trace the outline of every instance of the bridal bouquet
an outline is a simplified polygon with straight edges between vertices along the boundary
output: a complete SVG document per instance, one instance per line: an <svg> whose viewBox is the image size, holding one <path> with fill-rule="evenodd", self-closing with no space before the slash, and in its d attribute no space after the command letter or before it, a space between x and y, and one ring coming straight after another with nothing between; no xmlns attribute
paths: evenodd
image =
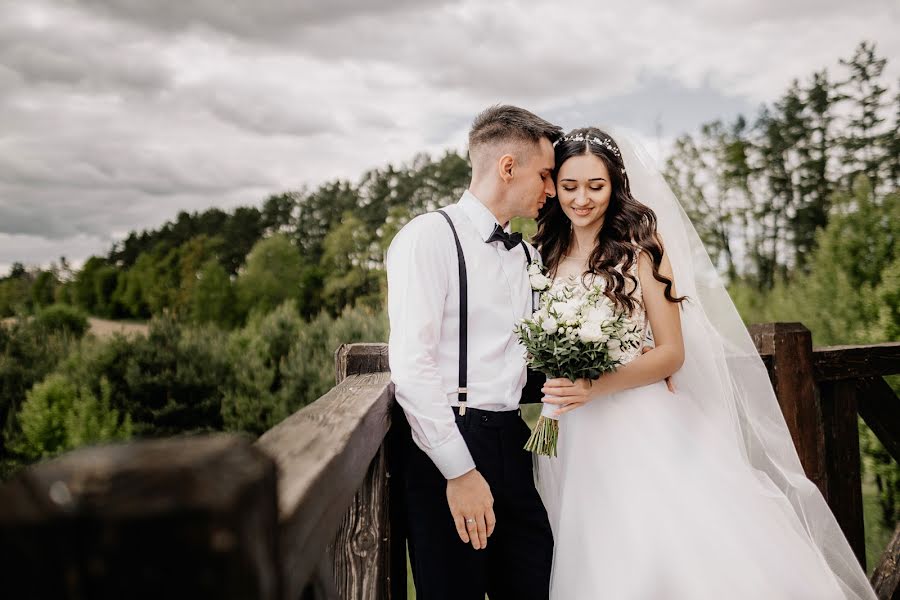
<svg viewBox="0 0 900 600"><path fill-rule="evenodd" d="M532 287L537 291L541 291L539 309L516 326L515 332L527 351L527 361L530 367L552 378L564 377L573 381L580 378L594 379L619 367L629 351L640 347L642 341L640 327L629 316L618 310L599 285L588 288L577 282L554 291L549 288L549 279L530 266ZM543 455L555 457L559 432L558 418L552 414L558 407L544 403L541 415L525 449Z"/></svg>

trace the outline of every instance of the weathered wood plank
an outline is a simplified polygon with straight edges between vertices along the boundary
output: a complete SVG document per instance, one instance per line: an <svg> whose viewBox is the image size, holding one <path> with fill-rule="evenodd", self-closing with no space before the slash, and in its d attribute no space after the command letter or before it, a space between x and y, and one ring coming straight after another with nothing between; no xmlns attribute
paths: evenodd
<svg viewBox="0 0 900 600"><path fill-rule="evenodd" d="M305 407L261 436L256 444L275 459L280 471L279 501L281 549L285 575L285 593L288 598L298 598L334 535L382 442L389 425L389 409L394 396L388 373L350 376L315 402Z"/></svg>
<svg viewBox="0 0 900 600"><path fill-rule="evenodd" d="M813 352L814 374L817 381L823 381L878 377L896 374L900 374L900 342L865 345L852 345L825 347L816 348Z"/></svg>
<svg viewBox="0 0 900 600"><path fill-rule="evenodd" d="M335 353L336 385L351 375L376 373L389 371L388 354L388 345L383 343L356 343L352 344L342 344Z"/></svg>
<svg viewBox="0 0 900 600"><path fill-rule="evenodd" d="M242 436L222 435L184 437L84 448L27 469L0 488L0 563L4 592L9 598L50 599L192 598L253 599L280 599L276 536L277 532L276 472L274 463Z"/></svg>
<svg viewBox="0 0 900 600"><path fill-rule="evenodd" d="M348 600L378 600L390 598L389 558L391 537L389 515L388 472L383 445L369 467L363 483L355 496L333 542L333 575L340 598Z"/></svg>
<svg viewBox="0 0 900 600"><path fill-rule="evenodd" d="M813 375L811 332L800 323L768 323L751 325L749 329L758 352L772 355L771 378L776 395L806 474L819 488L824 497L828 497L827 473L824 438L824 428L822 412Z"/></svg>
<svg viewBox="0 0 900 600"><path fill-rule="evenodd" d="M827 501L864 570L866 569L866 561L859 440L857 404L857 381L852 380L820 382L819 387L824 429L828 490Z"/></svg>
<svg viewBox="0 0 900 600"><path fill-rule="evenodd" d="M900 462L900 399L882 377L864 379L860 381L860 394L859 413L869 427L878 438L888 452L896 461Z"/></svg>
<svg viewBox="0 0 900 600"><path fill-rule="evenodd" d="M391 517L391 473L388 461L391 437L388 433L377 455L370 465L364 481L357 493L335 537L332 549L334 578L340 598L350 600L379 600L392 598L392 548L395 543L404 544L404 537L394 539ZM386 344L354 344L341 346L335 354L337 383L349 375L370 372L388 371L387 348ZM405 553L403 559L403 576L405 581Z"/></svg>
<svg viewBox="0 0 900 600"><path fill-rule="evenodd" d="M891 539L882 555L881 562L875 569L870 580L879 600L900 600L900 525L898 525Z"/></svg>

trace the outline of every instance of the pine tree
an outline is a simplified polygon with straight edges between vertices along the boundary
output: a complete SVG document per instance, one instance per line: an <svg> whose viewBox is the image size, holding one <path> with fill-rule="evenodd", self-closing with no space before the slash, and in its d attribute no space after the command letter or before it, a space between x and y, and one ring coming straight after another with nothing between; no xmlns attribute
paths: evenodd
<svg viewBox="0 0 900 600"><path fill-rule="evenodd" d="M845 130L840 139L844 154L843 159L845 170L843 185L848 190L860 173L865 174L871 183L873 191L879 191L886 159L882 143L884 134L882 127L885 121L883 96L887 90L879 81L887 61L876 56L875 44L870 42L862 42L857 48L853 57L849 60L841 59L840 63L849 70L849 76L839 85L840 97L848 111Z"/></svg>

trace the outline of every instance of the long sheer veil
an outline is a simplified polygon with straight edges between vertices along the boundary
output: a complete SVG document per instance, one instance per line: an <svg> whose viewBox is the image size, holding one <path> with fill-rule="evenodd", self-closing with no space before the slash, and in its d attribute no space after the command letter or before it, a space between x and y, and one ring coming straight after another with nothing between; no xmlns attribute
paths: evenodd
<svg viewBox="0 0 900 600"><path fill-rule="evenodd" d="M875 595L849 544L819 490L805 475L763 363L749 334L693 225L662 175L644 149L626 131L606 129L618 143L634 197L652 209L658 218L658 229L673 268L677 294L691 297L681 310L686 359L683 366L673 377L676 388L684 391L725 431L731 432L741 454L758 477L774 492L774 486L788 499L811 543L821 554L833 572L848 599L874 599Z"/></svg>

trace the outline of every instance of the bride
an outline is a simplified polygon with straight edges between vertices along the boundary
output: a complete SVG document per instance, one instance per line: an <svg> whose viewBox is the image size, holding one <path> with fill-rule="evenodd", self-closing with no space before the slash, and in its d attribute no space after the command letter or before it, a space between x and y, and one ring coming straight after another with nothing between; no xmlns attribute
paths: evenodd
<svg viewBox="0 0 900 600"><path fill-rule="evenodd" d="M727 599L766 600L875 599L874 593L818 489L805 477L761 360L695 231L663 178L641 150L598 129L586 127L567 134L555 146L557 195L541 211L535 240L555 287L602 285L612 301L639 321L655 346L648 352L635 351L617 371L592 380L551 379L544 385L545 402L557 405L560 422L558 458L536 457L535 480L551 520L555 541L551 594L552 599L669 600ZM672 375L674 393L661 380Z"/></svg>

